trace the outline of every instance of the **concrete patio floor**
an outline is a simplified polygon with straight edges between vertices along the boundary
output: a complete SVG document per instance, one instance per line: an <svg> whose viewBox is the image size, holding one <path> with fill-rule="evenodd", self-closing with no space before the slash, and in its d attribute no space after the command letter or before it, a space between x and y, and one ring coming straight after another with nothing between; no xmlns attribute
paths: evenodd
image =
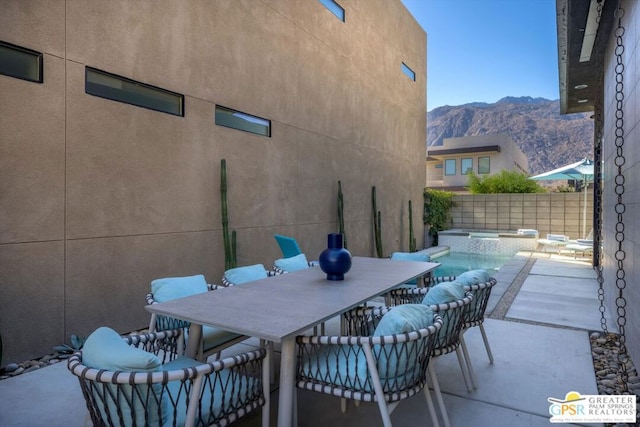
<svg viewBox="0 0 640 427"><path fill-rule="evenodd" d="M436 360L436 369L452 426L550 426L548 397L563 398L570 390L584 394L597 394L588 331L600 329L595 273L588 262L553 254L521 253L508 262L495 276L498 281L488 306L485 326L495 361L490 365L478 328L473 328L465 334L479 387L470 393L466 390L455 354L446 355ZM86 409L77 381L67 370L64 362L46 368L0 381L0 426L85 426ZM299 426L366 426L381 425L377 405L364 403L357 407L350 402L347 413L341 413L339 398L306 391L298 391ZM391 415L394 426L432 425L421 393L401 403ZM260 426L261 416L258 410L241 420L235 425L246 427ZM276 386L271 399L271 425L275 425L278 393ZM242 351L258 342L250 340L226 351ZM337 332L338 320L328 323L328 334Z"/></svg>

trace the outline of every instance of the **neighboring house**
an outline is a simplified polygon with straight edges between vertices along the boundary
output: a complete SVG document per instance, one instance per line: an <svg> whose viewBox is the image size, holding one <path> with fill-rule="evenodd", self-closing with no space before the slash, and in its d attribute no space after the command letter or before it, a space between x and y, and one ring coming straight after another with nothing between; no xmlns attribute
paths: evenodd
<svg viewBox="0 0 640 427"><path fill-rule="evenodd" d="M227 159L229 229L237 231L238 265L262 263L269 269L281 255L273 234L293 235L312 260L326 247L328 233L337 231L338 179L342 184L349 249L354 255L373 256L370 189L375 185L383 223L383 239L387 253L408 248L407 202L413 200L414 218L421 217L424 183L424 142L426 138L426 33L399 0L369 1L339 0L224 0L206 1L2 0L0 10L0 263L0 330L4 346L3 363L40 357L75 334L85 337L98 326L107 325L123 333L147 326L150 314L143 307L152 278L204 274L210 283L219 283L224 267L220 196L220 159ZM247 300L249 309L259 309L259 302Z"/></svg>
<svg viewBox="0 0 640 427"><path fill-rule="evenodd" d="M602 267L604 306L615 317L622 314L619 323L624 324L627 348L636 367L640 366L640 313L636 308L640 302L640 269L637 264L640 253L640 234L637 226L640 222L640 152L638 145L640 132L640 59L640 3L636 0L606 1L556 0L557 12L558 54L561 114L594 112L594 159L596 182L603 185L594 185L594 216L593 228L595 232L594 263ZM613 324L608 327L615 332L619 325ZM600 317L599 311L594 309L592 315Z"/></svg>
<svg viewBox="0 0 640 427"><path fill-rule="evenodd" d="M514 170L528 174L528 161L524 154L510 137L504 134L496 134L492 135L479 135L454 138L444 138L442 146L432 146L427 148L426 175L426 187L431 188L461 192L466 190L468 183L468 174L472 172L479 176L492 175L504 170Z"/></svg>

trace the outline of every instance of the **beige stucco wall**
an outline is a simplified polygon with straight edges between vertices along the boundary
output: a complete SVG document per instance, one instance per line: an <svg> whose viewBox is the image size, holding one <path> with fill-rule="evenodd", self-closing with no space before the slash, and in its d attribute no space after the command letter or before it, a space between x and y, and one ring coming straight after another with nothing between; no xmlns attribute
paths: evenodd
<svg viewBox="0 0 640 427"><path fill-rule="evenodd" d="M617 258L618 240L616 234L618 217L616 207L618 201L616 185L618 170L615 158L617 149L615 136L616 114L616 81L615 68L617 63L614 49L617 40L612 32L606 57L604 83L604 136L602 142L603 174L604 178L603 201L603 224L605 299L607 307L615 318L617 314L616 300L619 292L616 282L618 264L617 259L624 257L623 264L625 282L617 285L624 286L623 295L626 300L626 331L627 345L636 367L640 365L640 317L636 308L640 303L640 266L638 262L640 255L640 178L640 151L637 144L640 139L640 48L640 5L635 1L623 0L621 4L624 9L622 24L625 28L622 40L624 46L622 62L625 66L623 76L623 105L624 141L621 145L624 158L621 170L624 180L624 191L621 200L625 207L622 217L624 225L624 239L622 243L622 252ZM613 32L617 26L615 21Z"/></svg>
<svg viewBox="0 0 640 427"><path fill-rule="evenodd" d="M85 335L101 324L125 332L148 325L149 314L142 307L152 278L203 273L210 282L219 282L224 266L219 201L220 158L227 159L230 227L238 232L238 264L262 263L269 268L280 253L272 236L276 233L293 235L310 258L316 258L326 244L326 233L336 231L337 180L342 180L349 249L356 255L374 255L371 228L371 186L377 186L378 209L382 212L385 252L408 248L407 201L414 201L414 218L420 218L425 174L423 161L426 121L426 34L398 0L342 0L347 22L341 22L318 2L291 0L144 1L58 0L5 0L0 18L0 40L44 52L44 84L36 84L0 75L0 232L0 324L5 354L2 363L45 354L74 334ZM87 95L84 91L85 65L185 94L185 117L177 117ZM214 125L214 106L218 104L271 120L271 139ZM401 72L401 61L417 72L415 83ZM415 220L416 235L422 235L420 220Z"/></svg>

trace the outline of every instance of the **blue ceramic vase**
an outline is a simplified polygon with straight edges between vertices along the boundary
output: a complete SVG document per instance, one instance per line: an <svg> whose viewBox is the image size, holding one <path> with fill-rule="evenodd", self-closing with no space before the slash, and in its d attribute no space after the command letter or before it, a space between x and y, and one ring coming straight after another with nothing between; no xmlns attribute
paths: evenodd
<svg viewBox="0 0 640 427"><path fill-rule="evenodd" d="M327 274L327 280L339 281L344 279L344 274L350 270L352 264L350 252L343 247L343 235L338 233L332 233L328 235L328 247L320 254L319 259L320 268Z"/></svg>

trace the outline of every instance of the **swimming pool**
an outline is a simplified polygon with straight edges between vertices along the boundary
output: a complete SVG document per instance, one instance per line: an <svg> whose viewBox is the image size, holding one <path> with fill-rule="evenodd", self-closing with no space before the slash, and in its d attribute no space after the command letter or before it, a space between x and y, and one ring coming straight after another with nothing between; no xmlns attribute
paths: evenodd
<svg viewBox="0 0 640 427"><path fill-rule="evenodd" d="M492 275L504 265L513 255L482 254L459 252L446 252L442 255L432 256L430 261L442 263L441 265L433 271L433 276L456 276L467 271L477 269L485 269Z"/></svg>

